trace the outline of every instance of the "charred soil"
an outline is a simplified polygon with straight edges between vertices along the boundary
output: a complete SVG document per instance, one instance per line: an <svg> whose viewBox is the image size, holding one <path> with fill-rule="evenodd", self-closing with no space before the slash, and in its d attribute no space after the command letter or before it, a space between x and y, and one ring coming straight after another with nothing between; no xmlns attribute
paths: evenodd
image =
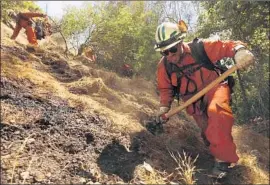
<svg viewBox="0 0 270 185"><path fill-rule="evenodd" d="M46 100L35 97L31 94L31 89L26 88L14 83L6 78L2 78L1 85L1 103L13 107L11 111L22 110L27 118L35 115L39 115L38 117L31 119L27 122L16 123L10 124L1 122L1 182L5 184L11 182L20 183L24 181L27 183L63 183L112 182L123 181L127 182L132 179L132 171L138 163L142 163L143 157L139 154L133 152L129 154L123 146L128 138L120 133L112 133L109 129L110 121L95 114L85 114L80 110L75 108L69 107L66 101L52 96ZM103 169L106 173L101 172L99 168Z"/></svg>

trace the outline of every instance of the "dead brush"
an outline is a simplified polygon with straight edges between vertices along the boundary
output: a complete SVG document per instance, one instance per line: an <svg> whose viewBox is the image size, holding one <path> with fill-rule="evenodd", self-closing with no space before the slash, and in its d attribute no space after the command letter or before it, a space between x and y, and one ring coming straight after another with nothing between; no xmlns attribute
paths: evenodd
<svg viewBox="0 0 270 185"><path fill-rule="evenodd" d="M269 184L269 173L266 172L268 171L262 170L264 169L260 166L259 165L258 161L258 157L256 153L255 154L251 151L252 152L241 154L240 159L238 163L240 165L242 165L242 170L243 172L243 169L247 169L245 170L249 172L247 173L245 173L241 172L239 169L238 172L243 177L248 177L248 181L244 183L249 184ZM236 175L235 179L237 177L237 173Z"/></svg>
<svg viewBox="0 0 270 185"><path fill-rule="evenodd" d="M170 155L174 160L177 164L177 166L175 169L176 172L172 173L166 178L170 177L172 181L182 181L186 184L195 184L197 179L194 178L194 175L197 170L196 169L195 162L196 162L199 155L197 155L195 159L192 159L192 157L186 154L184 150L182 157L177 151L177 156L172 152L169 151Z"/></svg>

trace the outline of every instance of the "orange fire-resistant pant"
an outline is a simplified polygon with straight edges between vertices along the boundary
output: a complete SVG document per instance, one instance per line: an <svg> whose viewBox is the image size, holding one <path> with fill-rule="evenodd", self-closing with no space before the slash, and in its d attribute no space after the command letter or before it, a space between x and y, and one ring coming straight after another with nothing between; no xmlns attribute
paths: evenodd
<svg viewBox="0 0 270 185"><path fill-rule="evenodd" d="M232 134L231 136L232 131L232 127L234 122L232 111L230 105L230 90L227 84L219 84L217 87L209 91L205 96L205 100L207 105L207 116L203 115L192 115L200 128L201 127L207 139L210 143L209 149L212 155L216 158L220 160L232 163L236 163L239 158L236 153L236 146L233 141ZM203 122L206 118L207 123L205 127Z"/></svg>
<svg viewBox="0 0 270 185"><path fill-rule="evenodd" d="M29 43L34 45L38 45L37 39L36 38L35 31L33 27L29 25L30 26L26 26L25 28L27 37ZM15 39L19 33L22 27L20 25L16 25L15 30L14 28L13 36L12 34L11 39Z"/></svg>
<svg viewBox="0 0 270 185"><path fill-rule="evenodd" d="M30 44L37 45L38 45L38 44L34 28L32 26L28 26L27 28L26 26L26 32L27 38Z"/></svg>
<svg viewBox="0 0 270 185"><path fill-rule="evenodd" d="M16 38L23 27L26 31L27 38L29 43L33 45L38 45L38 44L34 28L30 25L28 20L23 19L19 19L16 24L16 26L11 37L11 39L16 39ZM22 15L30 20L30 18L35 17L44 17L44 15L40 13L32 13L28 12L30 13L21 13Z"/></svg>

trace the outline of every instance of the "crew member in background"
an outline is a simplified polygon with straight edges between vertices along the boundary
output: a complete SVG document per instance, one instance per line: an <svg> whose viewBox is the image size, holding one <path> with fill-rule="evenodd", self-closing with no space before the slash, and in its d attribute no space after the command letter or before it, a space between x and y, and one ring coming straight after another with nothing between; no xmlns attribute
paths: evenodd
<svg viewBox="0 0 270 185"><path fill-rule="evenodd" d="M95 63L96 61L96 55L94 51L91 47L86 47L84 50L83 54L86 56L89 61Z"/></svg>
<svg viewBox="0 0 270 185"><path fill-rule="evenodd" d="M47 15L40 13L34 13L28 12L30 13L21 13L17 14L16 19L16 24L15 28L11 37L12 40L15 40L19 33L22 28L24 28L26 31L27 38L29 43L33 45L33 46L37 46L38 44L36 36L35 29L33 26L33 22L31 19L31 18L36 17L42 17L47 19Z"/></svg>
<svg viewBox="0 0 270 185"><path fill-rule="evenodd" d="M133 75L133 71L132 67L128 64L123 64L121 68L121 72L123 76L132 77Z"/></svg>
<svg viewBox="0 0 270 185"><path fill-rule="evenodd" d="M158 123L164 124L167 120L162 119L162 116L170 110L174 97L173 98L174 87L181 84L177 91L184 102L186 101L209 84L214 80L220 76L216 71L208 69L203 66L200 67L191 54L191 49L188 44L182 41L186 35L187 28L183 20L178 23L165 22L157 27L155 38L156 41L155 50L160 52L162 56L157 69L157 78L158 88L160 95L160 108L157 112L156 117ZM226 176L230 169L232 163L237 163L239 158L236 152L236 146L233 140L232 133L232 128L234 121L232 110L230 104L231 95L229 86L226 82L222 82L207 93L199 100L186 108L187 113L193 117L198 125L202 130L202 135L212 155L215 159L215 163L212 172L214 177L222 178ZM210 61L214 64L219 60L225 57L235 58L234 59L239 69L244 69L254 62L254 56L246 47L242 42L229 40L227 41L203 39L202 41L204 49ZM176 71L169 76L166 70L165 61L176 65L180 70Z"/></svg>

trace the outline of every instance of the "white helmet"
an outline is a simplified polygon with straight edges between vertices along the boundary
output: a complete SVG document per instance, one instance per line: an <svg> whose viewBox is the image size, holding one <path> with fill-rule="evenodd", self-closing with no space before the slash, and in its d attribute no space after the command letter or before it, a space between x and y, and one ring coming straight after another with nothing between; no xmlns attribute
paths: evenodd
<svg viewBox="0 0 270 185"><path fill-rule="evenodd" d="M165 22L163 23L157 27L156 33L155 36L156 43L154 49L157 51L163 51L172 47L182 41L186 35L186 33L180 30L179 24L169 22Z"/></svg>

